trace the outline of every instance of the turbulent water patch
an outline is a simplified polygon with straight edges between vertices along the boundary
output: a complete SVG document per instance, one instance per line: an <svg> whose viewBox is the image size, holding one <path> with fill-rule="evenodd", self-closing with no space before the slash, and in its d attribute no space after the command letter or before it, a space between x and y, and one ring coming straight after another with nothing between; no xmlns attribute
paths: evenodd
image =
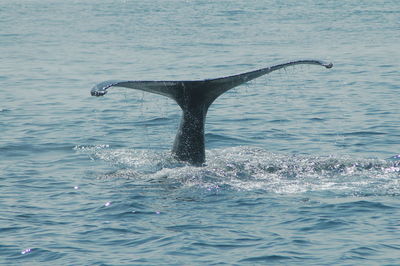
<svg viewBox="0 0 400 266"><path fill-rule="evenodd" d="M125 178L147 180L159 180L168 183L175 183L181 186L209 188L222 187L237 190L262 190L275 193L300 193L312 191L324 191L328 190L336 192L354 195L400 195L400 161L395 158L391 160L365 159L360 159L348 157L328 156L324 157L316 156L277 154L268 152L262 149L250 147L237 147L207 151L208 160L204 167L196 167L178 162L167 152L158 152L145 150L123 149L113 149L105 145L93 147L77 147L76 150L82 153L87 153L92 159L108 162L111 171L101 174L107 178Z"/></svg>

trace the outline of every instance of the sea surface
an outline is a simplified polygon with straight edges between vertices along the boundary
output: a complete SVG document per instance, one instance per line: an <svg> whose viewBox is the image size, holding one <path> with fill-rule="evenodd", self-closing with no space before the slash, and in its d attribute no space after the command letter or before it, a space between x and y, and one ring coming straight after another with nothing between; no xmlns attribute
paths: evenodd
<svg viewBox="0 0 400 266"><path fill-rule="evenodd" d="M396 0L303 1L221 0L158 0L148 1L126 0L1 0L0 5L0 265L400 265L400 2ZM113 88L103 97L90 97L90 89L97 83L111 79L146 80L190 80L214 78L245 72L297 59L321 59L334 63L332 70L316 66L295 66L269 74L225 93L209 109L206 125L206 166L196 168L173 159L170 152L181 114L178 106L170 98L122 88Z"/></svg>

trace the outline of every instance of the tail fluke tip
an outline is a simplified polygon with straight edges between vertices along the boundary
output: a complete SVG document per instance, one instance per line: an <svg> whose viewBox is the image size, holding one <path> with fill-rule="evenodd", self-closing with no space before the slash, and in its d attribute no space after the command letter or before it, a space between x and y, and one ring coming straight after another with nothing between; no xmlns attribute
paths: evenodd
<svg viewBox="0 0 400 266"><path fill-rule="evenodd" d="M91 96L95 96L100 97L98 96L103 96L108 92L105 90L92 90L91 92Z"/></svg>

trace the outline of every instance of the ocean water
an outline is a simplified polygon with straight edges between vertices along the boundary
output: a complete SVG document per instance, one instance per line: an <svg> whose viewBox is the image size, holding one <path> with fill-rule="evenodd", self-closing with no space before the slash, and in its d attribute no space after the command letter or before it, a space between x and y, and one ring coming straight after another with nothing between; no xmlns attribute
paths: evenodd
<svg viewBox="0 0 400 266"><path fill-rule="evenodd" d="M1 0L0 8L0 263L6 265L300 265L398 265L400 261L400 44L400 3L396 1L351 0L347 1L175 0L168 1L104 0ZM96 83L110 79L155 80L205 79L240 73L304 57L332 61L335 66L329 70L316 66L298 66L275 72L225 93L209 109L206 126L206 166L194 167L175 161L169 154L180 117L179 107L166 97L115 87L104 97L90 97L90 90Z"/></svg>

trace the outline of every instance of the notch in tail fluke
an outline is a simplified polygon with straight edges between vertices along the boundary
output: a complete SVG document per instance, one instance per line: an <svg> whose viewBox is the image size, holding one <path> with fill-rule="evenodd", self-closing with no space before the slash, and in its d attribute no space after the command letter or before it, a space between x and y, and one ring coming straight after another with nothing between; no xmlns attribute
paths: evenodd
<svg viewBox="0 0 400 266"><path fill-rule="evenodd" d="M205 161L204 125L207 112L209 107L220 95L229 90L242 84L264 75L286 67L301 64L308 64L324 66L326 68L332 68L333 64L318 60L297 60L240 74L220 78L192 81L133 81L113 80L102 82L93 87L91 91L91 96L101 96L105 95L110 87L122 87L150 92L162 95L170 98L176 101L181 108L183 112L179 128L175 140L172 151L173 155L179 160L195 165L202 165Z"/></svg>

